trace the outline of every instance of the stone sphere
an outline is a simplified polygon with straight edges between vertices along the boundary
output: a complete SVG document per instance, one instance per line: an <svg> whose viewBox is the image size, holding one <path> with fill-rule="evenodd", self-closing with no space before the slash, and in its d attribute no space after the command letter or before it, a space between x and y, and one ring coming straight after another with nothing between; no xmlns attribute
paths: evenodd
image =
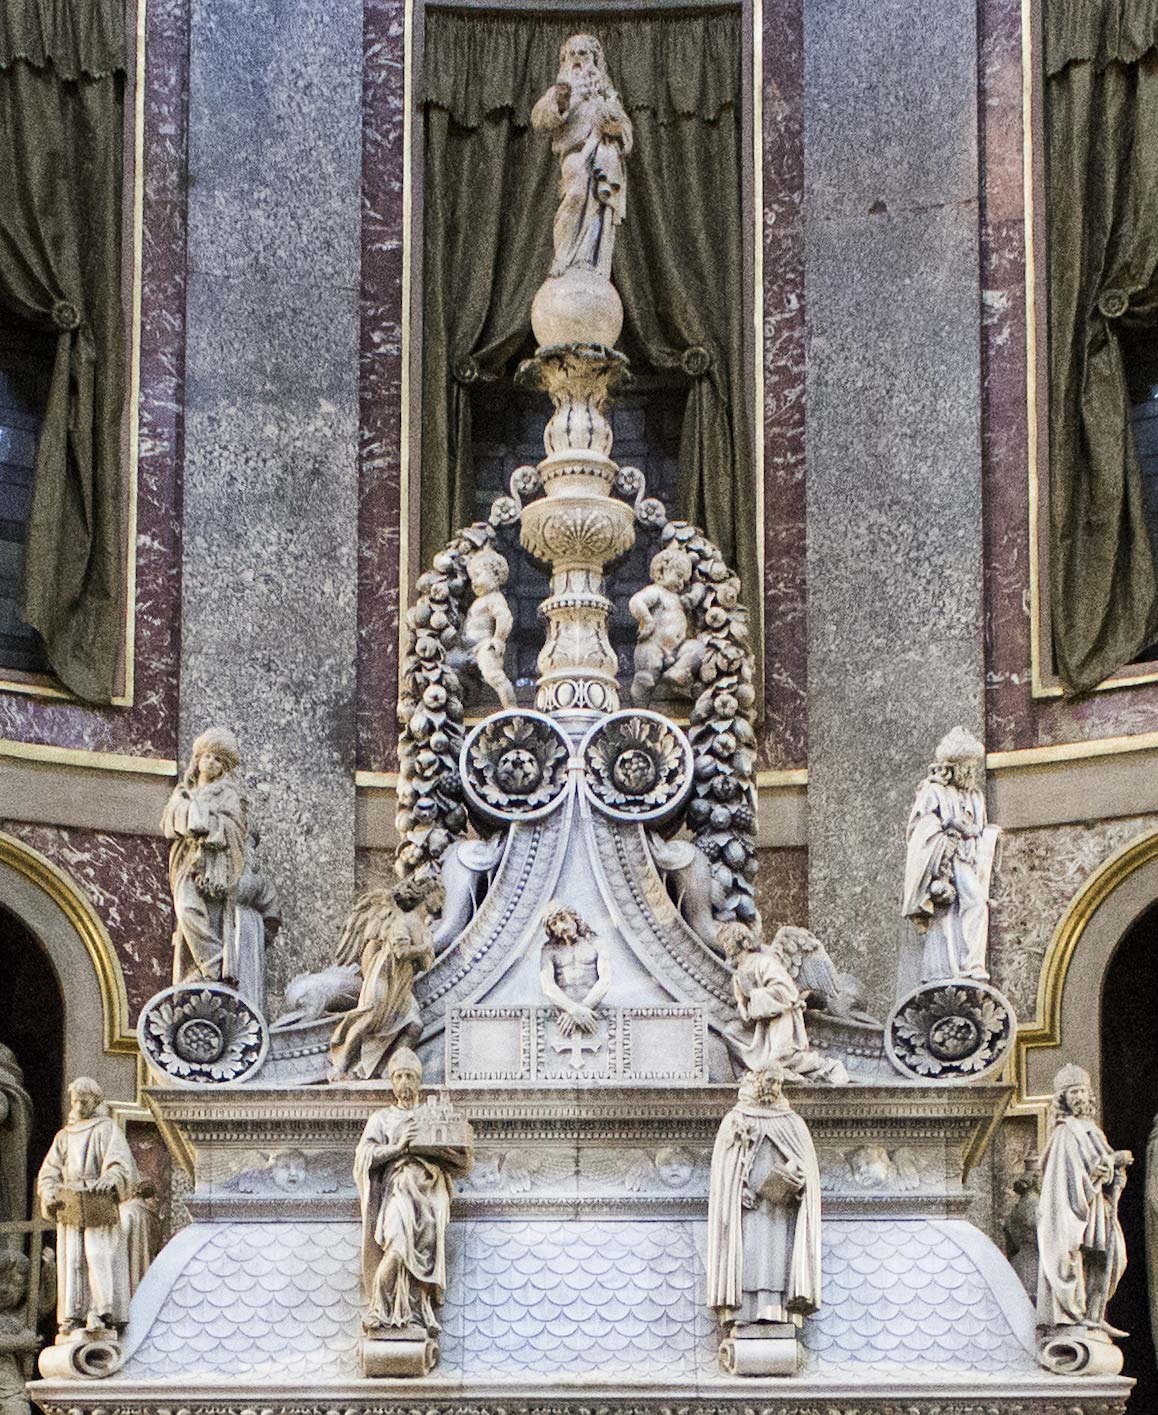
<svg viewBox="0 0 1158 1415"><path fill-rule="evenodd" d="M614 345L622 329L623 309L621 300L613 285L604 277L591 270L572 268L560 276L548 278L537 291L532 304L531 319L534 335L540 348L556 345L579 344Z"/></svg>

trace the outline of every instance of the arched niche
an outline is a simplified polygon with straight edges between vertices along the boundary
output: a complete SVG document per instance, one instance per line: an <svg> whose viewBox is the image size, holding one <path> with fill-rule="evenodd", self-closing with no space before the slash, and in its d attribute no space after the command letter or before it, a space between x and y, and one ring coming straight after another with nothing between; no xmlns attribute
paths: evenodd
<svg viewBox="0 0 1158 1415"><path fill-rule="evenodd" d="M137 1045L129 1024L128 1003L122 970L104 924L74 882L48 859L14 836L0 832L0 902L33 936L48 958L63 994L65 1014L62 1067L65 1082L78 1075L90 1075L100 1083L109 1101L121 1109L136 1107Z"/></svg>
<svg viewBox="0 0 1158 1415"><path fill-rule="evenodd" d="M1143 833L1102 862L1075 894L1055 930L1043 960L1035 1021L1019 1028L1014 1061L1014 1079L1017 1089L1015 1112L1036 1114L1043 1125L1053 1077L1063 1062L1075 1062L1091 1074L1096 1095L1102 1096L1103 984L1116 949L1138 919L1158 900L1158 833L1158 828Z"/></svg>

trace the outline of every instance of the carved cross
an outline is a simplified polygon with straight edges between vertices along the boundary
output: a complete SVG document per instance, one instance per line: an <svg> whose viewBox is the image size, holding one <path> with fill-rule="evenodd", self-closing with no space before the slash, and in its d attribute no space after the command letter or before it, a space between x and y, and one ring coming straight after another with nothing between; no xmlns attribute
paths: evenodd
<svg viewBox="0 0 1158 1415"><path fill-rule="evenodd" d="M576 1028L570 1038L553 1041L550 1046L560 1057L570 1053L572 1069L581 1070L584 1065L584 1053L596 1053L600 1050L601 1042L597 1036L591 1037Z"/></svg>

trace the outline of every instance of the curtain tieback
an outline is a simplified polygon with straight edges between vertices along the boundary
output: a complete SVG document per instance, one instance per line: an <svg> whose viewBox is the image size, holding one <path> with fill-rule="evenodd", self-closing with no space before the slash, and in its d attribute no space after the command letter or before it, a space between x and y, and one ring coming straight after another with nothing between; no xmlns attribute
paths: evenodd
<svg viewBox="0 0 1158 1415"><path fill-rule="evenodd" d="M469 385L478 382L497 382L501 377L501 372L490 372L484 369L473 355L468 355L453 364L453 371L456 381L465 385Z"/></svg>
<svg viewBox="0 0 1158 1415"><path fill-rule="evenodd" d="M51 316L52 320L57 329L63 332L71 331L79 327L81 321L79 312L76 306L67 300L58 300L52 305Z"/></svg>
<svg viewBox="0 0 1158 1415"><path fill-rule="evenodd" d="M693 345L686 348L680 356L680 366L686 375L693 378L701 377L706 374L711 366L712 361L710 352L703 346Z"/></svg>
<svg viewBox="0 0 1158 1415"><path fill-rule="evenodd" d="M1108 289L1099 296L1097 304L1099 312L1108 319L1114 319L1119 318L1125 314L1129 307L1129 293L1119 289Z"/></svg>

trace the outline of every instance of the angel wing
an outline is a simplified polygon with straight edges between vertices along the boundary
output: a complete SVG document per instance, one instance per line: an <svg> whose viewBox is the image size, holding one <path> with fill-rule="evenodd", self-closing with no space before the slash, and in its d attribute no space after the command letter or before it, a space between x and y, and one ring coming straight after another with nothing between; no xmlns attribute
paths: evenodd
<svg viewBox="0 0 1158 1415"><path fill-rule="evenodd" d="M334 962L340 965L359 964L366 944L373 940L384 937L397 910L391 888L369 890L357 899L346 919L335 953Z"/></svg>
<svg viewBox="0 0 1158 1415"><path fill-rule="evenodd" d="M823 997L826 1003L838 996L841 990L840 978L834 964L823 943L807 929L791 926L783 926L773 940L779 947L798 987L803 992L810 991Z"/></svg>

